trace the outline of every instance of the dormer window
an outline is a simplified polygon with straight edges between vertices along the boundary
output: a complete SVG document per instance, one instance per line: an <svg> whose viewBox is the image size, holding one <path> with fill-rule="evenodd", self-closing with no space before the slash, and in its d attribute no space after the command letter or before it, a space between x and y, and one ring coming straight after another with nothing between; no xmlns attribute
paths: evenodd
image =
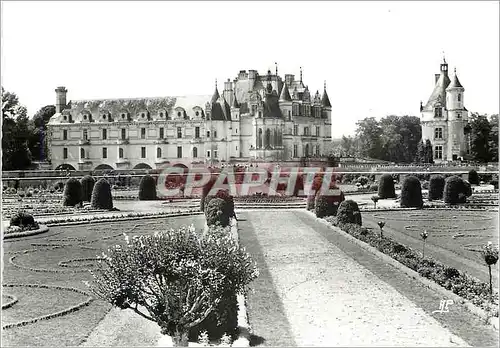
<svg viewBox="0 0 500 348"><path fill-rule="evenodd" d="M125 117L125 113L122 113L121 116L123 120Z"/></svg>
<svg viewBox="0 0 500 348"><path fill-rule="evenodd" d="M457 113L457 118L461 118L462 116L460 112Z"/></svg>
<svg viewBox="0 0 500 348"><path fill-rule="evenodd" d="M179 111L177 114L178 117L181 117L182 113Z"/></svg>
<svg viewBox="0 0 500 348"><path fill-rule="evenodd" d="M106 119L106 115L103 115L102 118L105 119Z"/></svg>
<svg viewBox="0 0 500 348"><path fill-rule="evenodd" d="M143 112L141 115L142 118L145 118L145 114Z"/></svg>
<svg viewBox="0 0 500 348"><path fill-rule="evenodd" d="M163 112L160 112L159 116L160 116L161 119L164 115Z"/></svg>
<svg viewBox="0 0 500 348"><path fill-rule="evenodd" d="M196 111L195 114L197 116L199 116L199 111Z"/></svg>
<svg viewBox="0 0 500 348"><path fill-rule="evenodd" d="M67 120L67 116L65 116L63 118L65 122Z"/></svg>
<svg viewBox="0 0 500 348"><path fill-rule="evenodd" d="M435 117L442 117L442 108L440 107L436 107L434 110Z"/></svg>
<svg viewBox="0 0 500 348"><path fill-rule="evenodd" d="M83 117L85 121L87 119L87 115L85 115Z"/></svg>

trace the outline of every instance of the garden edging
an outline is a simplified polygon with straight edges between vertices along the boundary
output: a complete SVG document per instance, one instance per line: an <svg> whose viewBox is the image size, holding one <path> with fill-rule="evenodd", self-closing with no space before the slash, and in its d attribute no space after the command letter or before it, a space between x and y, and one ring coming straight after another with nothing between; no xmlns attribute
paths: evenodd
<svg viewBox="0 0 500 348"><path fill-rule="evenodd" d="M307 213L314 217L319 222L327 226L334 231L340 234L355 244L366 250L406 274L410 277L420 282L425 286L442 294L446 298L453 299L455 302L463 304L470 312L488 321L489 324L497 330L499 329L499 317L491 317L482 309L476 306L471 302L444 288L438 284L421 276L419 273L407 267L391 257L385 254L368 244L352 236L348 233L335 226L332 225L327 221L321 218L317 218L313 212L307 210Z"/></svg>
<svg viewBox="0 0 500 348"><path fill-rule="evenodd" d="M3 239L8 239L13 238L30 236L39 234L47 232L49 230L48 225L40 224L39 223L39 228L35 230L26 231L24 232L18 232L6 234L4 232L3 237Z"/></svg>

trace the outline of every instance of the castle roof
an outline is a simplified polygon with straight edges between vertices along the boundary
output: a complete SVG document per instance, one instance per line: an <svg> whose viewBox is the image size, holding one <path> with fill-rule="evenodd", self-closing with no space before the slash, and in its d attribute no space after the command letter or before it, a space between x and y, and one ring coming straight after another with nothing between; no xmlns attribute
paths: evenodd
<svg viewBox="0 0 500 348"><path fill-rule="evenodd" d="M446 88L450 85L450 80L447 74L442 72L428 101L423 110L432 110L437 103L440 102L442 106L446 106Z"/></svg>
<svg viewBox="0 0 500 348"><path fill-rule="evenodd" d="M217 86L215 86L215 90L213 95L211 101L212 104L216 102L219 98L220 96L218 91Z"/></svg>
<svg viewBox="0 0 500 348"><path fill-rule="evenodd" d="M289 92L288 88L285 83L285 85L283 85L281 93L279 100L282 101L291 101L292 99Z"/></svg>
<svg viewBox="0 0 500 348"><path fill-rule="evenodd" d="M331 107L331 104L325 87L321 102L324 107Z"/></svg>
<svg viewBox="0 0 500 348"><path fill-rule="evenodd" d="M227 121L231 120L231 110L229 105L225 99L224 97L220 97L218 100L212 103L211 111L211 115L210 119L216 121Z"/></svg>
<svg viewBox="0 0 500 348"><path fill-rule="evenodd" d="M463 88L463 87L460 82L456 73L456 71L453 78L453 79L450 84L447 88Z"/></svg>
<svg viewBox="0 0 500 348"><path fill-rule="evenodd" d="M231 105L235 108L239 108L240 106L238 102L236 97L236 93L233 92L233 105Z"/></svg>

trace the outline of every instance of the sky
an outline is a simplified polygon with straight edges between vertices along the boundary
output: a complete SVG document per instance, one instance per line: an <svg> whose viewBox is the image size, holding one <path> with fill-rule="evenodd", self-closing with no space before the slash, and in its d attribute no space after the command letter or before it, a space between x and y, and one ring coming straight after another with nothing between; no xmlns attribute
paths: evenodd
<svg viewBox="0 0 500 348"><path fill-rule="evenodd" d="M444 53L452 74L454 67L465 90L464 103L469 111L496 115L499 110L499 1L347 2L228 2L139 2L127 1L101 2L42 2L2 1L1 36L1 84L8 91L16 93L31 116L43 106L55 103L55 87L64 85L68 90L68 99L147 97L213 94L215 79L221 92L224 80L235 78L240 70L256 69L263 75L270 69L274 72L276 61L281 76L287 73L298 75L302 66L304 82L312 92L322 91L325 79L332 108L332 134L334 138L354 134L356 121L368 117L380 118L389 115L419 115L420 100L426 102L434 88L434 74L438 72Z"/></svg>

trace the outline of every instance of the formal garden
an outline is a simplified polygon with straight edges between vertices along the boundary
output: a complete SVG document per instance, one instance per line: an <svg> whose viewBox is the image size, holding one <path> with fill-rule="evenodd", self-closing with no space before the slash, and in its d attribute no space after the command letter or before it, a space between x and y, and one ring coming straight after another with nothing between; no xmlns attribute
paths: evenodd
<svg viewBox="0 0 500 348"><path fill-rule="evenodd" d="M23 188L4 187L2 199L3 249L2 323L4 344L11 346L41 345L76 346L86 342L112 308L119 308L158 325L158 334L145 345L230 345L251 344L247 328L258 315L250 313L250 318L245 318L245 296L260 273L250 245L240 246L241 232L237 220L239 212L260 209L296 211L308 211L332 227L331 234L341 231L391 258L406 268L470 303L474 312L498 327L498 184L494 177L483 180L472 170L467 181L456 175L394 176L386 173L376 179L374 175L339 175L326 186L340 189L336 195L324 195L317 190L324 185L322 174L313 177L312 188L317 194L299 194L304 178L291 196L282 194L273 195L262 192L239 196L222 189L212 193L215 181L211 180L196 194L162 198L155 175L144 175L135 185L105 178L72 178L49 187ZM250 305L249 309L266 307L261 297L262 306Z"/></svg>

